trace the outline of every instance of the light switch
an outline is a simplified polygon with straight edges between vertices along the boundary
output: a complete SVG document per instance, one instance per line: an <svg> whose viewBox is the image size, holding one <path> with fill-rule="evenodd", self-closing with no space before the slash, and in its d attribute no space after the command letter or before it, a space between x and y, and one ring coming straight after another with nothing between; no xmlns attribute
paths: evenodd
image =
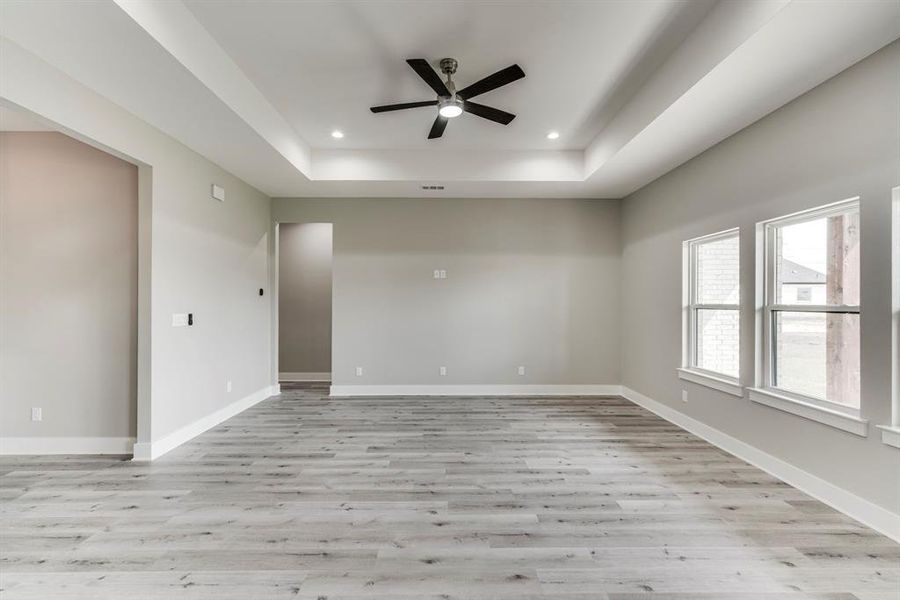
<svg viewBox="0 0 900 600"><path fill-rule="evenodd" d="M447 374L447 370L446 366L442 366L439 368L439 372L441 376L446 376Z"/></svg>
<svg viewBox="0 0 900 600"><path fill-rule="evenodd" d="M355 372L357 377L358 376L363 376L363 367L359 366L357 366Z"/></svg>
<svg viewBox="0 0 900 600"><path fill-rule="evenodd" d="M31 412L31 421L42 421L42 408L38 407L32 407Z"/></svg>
<svg viewBox="0 0 900 600"><path fill-rule="evenodd" d="M188 313L174 313L172 316L172 327L185 327L189 325Z"/></svg>
<svg viewBox="0 0 900 600"><path fill-rule="evenodd" d="M517 374L521 376L525 375L525 366L519 366L517 372L519 373Z"/></svg>
<svg viewBox="0 0 900 600"><path fill-rule="evenodd" d="M211 195L214 199L224 202L225 200L225 192L224 188L216 184L212 184Z"/></svg>

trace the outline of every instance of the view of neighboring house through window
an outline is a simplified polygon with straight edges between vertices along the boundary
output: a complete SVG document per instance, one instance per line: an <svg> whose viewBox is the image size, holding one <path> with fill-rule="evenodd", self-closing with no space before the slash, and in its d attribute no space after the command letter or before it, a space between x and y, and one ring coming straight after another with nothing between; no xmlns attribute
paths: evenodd
<svg viewBox="0 0 900 600"><path fill-rule="evenodd" d="M770 222L766 226L766 303L765 310L766 386L809 400L854 410L858 409L860 400L859 265L859 210L857 201L850 201Z"/></svg>
<svg viewBox="0 0 900 600"><path fill-rule="evenodd" d="M686 242L689 263L686 281L690 296L688 306L689 312L687 320L687 367L709 372L735 380L739 379L740 347L740 306L739 235L737 229L692 240Z"/></svg>

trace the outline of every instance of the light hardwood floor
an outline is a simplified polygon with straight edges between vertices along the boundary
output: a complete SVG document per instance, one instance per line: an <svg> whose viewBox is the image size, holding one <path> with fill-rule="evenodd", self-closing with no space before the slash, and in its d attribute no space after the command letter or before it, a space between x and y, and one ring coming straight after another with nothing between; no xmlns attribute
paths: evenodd
<svg viewBox="0 0 900 600"><path fill-rule="evenodd" d="M900 546L799 492L620 398L408 398L328 399L322 390L290 390L249 410L149 465L98 457L2 458L2 537L0 541L0 598L68 598L113 599L186 598L247 599L287 598L343 600L368 598L674 600L715 599L742 600L897 600L900 596Z"/></svg>

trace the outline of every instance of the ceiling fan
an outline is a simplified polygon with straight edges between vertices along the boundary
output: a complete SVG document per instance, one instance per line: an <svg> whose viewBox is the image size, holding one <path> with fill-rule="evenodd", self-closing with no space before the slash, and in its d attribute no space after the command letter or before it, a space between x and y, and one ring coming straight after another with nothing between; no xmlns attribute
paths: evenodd
<svg viewBox="0 0 900 600"><path fill-rule="evenodd" d="M375 113L429 106L438 106L438 114L428 135L428 139L438 138L442 136L449 119L454 118L466 112L507 126L515 118L513 114L491 107L473 102L469 98L488 92L525 77L523 70L516 64L501 70L457 91L451 76L457 71L458 61L452 58L445 58L440 61L440 68L447 78L446 84L429 64L427 60L419 58L406 61L416 72L438 95L436 100L376 106L369 109Z"/></svg>

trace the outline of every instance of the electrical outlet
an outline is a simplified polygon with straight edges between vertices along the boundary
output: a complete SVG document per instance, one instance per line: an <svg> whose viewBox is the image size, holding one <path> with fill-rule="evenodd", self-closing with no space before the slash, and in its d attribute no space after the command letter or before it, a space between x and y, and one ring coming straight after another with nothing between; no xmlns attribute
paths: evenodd
<svg viewBox="0 0 900 600"><path fill-rule="evenodd" d="M446 366L442 366L439 368L439 372L441 376L446 376L447 374L447 370Z"/></svg>
<svg viewBox="0 0 900 600"><path fill-rule="evenodd" d="M517 372L519 376L521 376L525 375L525 366L518 366L518 368Z"/></svg>
<svg viewBox="0 0 900 600"><path fill-rule="evenodd" d="M682 390L682 401L686 403L687 401L688 403L688 394L687 390Z"/></svg>
<svg viewBox="0 0 900 600"><path fill-rule="evenodd" d="M355 372L356 376L363 376L364 371L362 366L357 366L355 370Z"/></svg>
<svg viewBox="0 0 900 600"><path fill-rule="evenodd" d="M42 408L38 407L32 407L31 412L31 421L42 421Z"/></svg>
<svg viewBox="0 0 900 600"><path fill-rule="evenodd" d="M232 380L231 382L230 380L226 382L226 392L232 392L233 387L232 384Z"/></svg>

